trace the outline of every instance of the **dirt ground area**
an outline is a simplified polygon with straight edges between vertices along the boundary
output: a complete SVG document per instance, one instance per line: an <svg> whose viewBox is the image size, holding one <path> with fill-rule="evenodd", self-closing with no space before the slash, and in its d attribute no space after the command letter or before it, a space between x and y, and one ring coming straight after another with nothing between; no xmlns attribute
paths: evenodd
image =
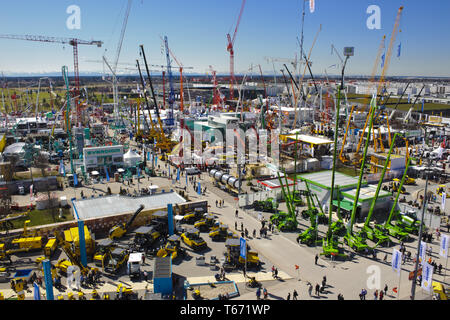
<svg viewBox="0 0 450 320"><path fill-rule="evenodd" d="M219 294L224 295L228 293L230 295L236 291L235 284L232 282L227 282L225 283L216 283L197 285L191 285L190 289L187 289L186 300L194 300L193 293L194 295L195 290L199 290L201 299L206 300L210 300L218 297Z"/></svg>

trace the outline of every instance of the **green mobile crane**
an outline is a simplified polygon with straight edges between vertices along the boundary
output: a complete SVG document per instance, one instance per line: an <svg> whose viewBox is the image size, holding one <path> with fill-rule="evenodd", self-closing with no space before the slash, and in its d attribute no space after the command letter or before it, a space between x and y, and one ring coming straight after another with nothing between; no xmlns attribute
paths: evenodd
<svg viewBox="0 0 450 320"><path fill-rule="evenodd" d="M368 147L370 139L370 135L373 122L374 115L377 109L376 102L376 97L374 96L371 102L371 106L369 110L370 119L368 128L368 132L363 153L362 158L359 177L351 215L350 221L347 227L347 232L344 238L344 242L354 250L358 252L368 252L369 247L366 242L366 237L362 231L357 236L353 232L353 226L358 205L359 196L361 187L361 184L365 166ZM364 132L361 133L364 135Z"/></svg>
<svg viewBox="0 0 450 320"><path fill-rule="evenodd" d="M365 221L365 223L360 233L363 238L365 236L369 239L376 242L376 246L381 245L385 245L390 246L391 242L388 231L381 225L377 224L372 228L369 225L375 206L379 193L381 189L386 170L389 163L394 144L398 133L395 134L391 142L390 148L387 156L385 162L377 187L375 194L372 200L368 215Z"/></svg>
<svg viewBox="0 0 450 320"><path fill-rule="evenodd" d="M394 216L394 214L398 214L398 210L396 208L400 194L398 191L391 209L389 216L384 225L384 228L388 231L389 235L393 236L401 241L409 240L409 235L404 225L402 226L401 222L395 225L391 224L392 219ZM400 183L399 189L400 191L406 179L406 174L409 167L411 161L411 157L409 157L406 165L405 170ZM409 230L412 231L414 230Z"/></svg>
<svg viewBox="0 0 450 320"><path fill-rule="evenodd" d="M289 188L288 182L285 174L287 192L286 192L281 179L279 173L277 173L279 181L281 186L284 199L286 199L286 204L288 209L288 213L281 211L272 215L270 218L271 222L276 226L278 230L283 231L289 231L296 230L298 225L298 221L297 221L295 213L295 209L290 200L288 199L292 199Z"/></svg>

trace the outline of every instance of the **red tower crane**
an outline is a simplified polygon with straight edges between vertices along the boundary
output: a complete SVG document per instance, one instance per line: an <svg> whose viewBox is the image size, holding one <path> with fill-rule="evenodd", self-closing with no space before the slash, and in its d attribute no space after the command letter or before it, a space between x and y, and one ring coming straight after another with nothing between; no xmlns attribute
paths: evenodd
<svg viewBox="0 0 450 320"><path fill-rule="evenodd" d="M232 38L230 35L231 34L227 34L228 43L227 48L227 50L230 54L230 99L233 99L234 97L233 89L233 85L236 80L235 81L234 68L234 43L238 29L242 15L244 8L246 0L243 0L237 22L233 36Z"/></svg>
<svg viewBox="0 0 450 320"><path fill-rule="evenodd" d="M93 41L95 40L88 41L72 38L67 38L51 37L31 35L10 35L0 34L0 38L31 41L42 42L68 44L73 47L74 63L74 74L75 88L74 90L75 104L77 116L77 123L81 123L81 111L78 99L80 92L79 67L78 60L78 45L97 45L97 47L101 47L103 43L102 41Z"/></svg>

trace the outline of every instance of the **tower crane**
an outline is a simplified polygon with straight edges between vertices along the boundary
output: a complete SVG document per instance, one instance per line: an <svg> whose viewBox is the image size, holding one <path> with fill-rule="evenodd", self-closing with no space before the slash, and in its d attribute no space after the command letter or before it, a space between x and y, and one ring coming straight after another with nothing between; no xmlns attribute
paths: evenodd
<svg viewBox="0 0 450 320"><path fill-rule="evenodd" d="M236 36L240 22L244 8L246 0L243 0L242 3L239 15L235 29L233 36L232 38L228 32L227 37L228 42L227 47L227 51L229 52L230 56L230 99L232 100L234 99L233 86L234 82L236 81L234 73L234 44Z"/></svg>
<svg viewBox="0 0 450 320"><path fill-rule="evenodd" d="M101 47L103 43L102 41L97 41L93 40L89 41L72 38L67 38L51 37L35 35L18 35L0 34L0 38L7 39L24 40L29 41L44 42L53 43L68 44L73 47L74 65L74 70L75 88L74 92L75 102L75 106L77 117L78 124L81 120L81 110L79 104L78 98L80 90L79 68L78 59L78 45L96 45L97 47Z"/></svg>
<svg viewBox="0 0 450 320"><path fill-rule="evenodd" d="M118 82L116 74L117 70L118 61L120 56L122 46L125 33L129 15L131 8L132 0L128 0L128 2L124 19L119 40L117 47L116 55L112 66L108 63L105 56L103 56L103 59L112 73L113 75L113 89L114 109L114 113L116 125L118 125L119 115L119 107L118 86Z"/></svg>
<svg viewBox="0 0 450 320"><path fill-rule="evenodd" d="M179 68L180 76L180 110L183 114L184 108L184 99L183 80L183 70L186 69L193 69L193 67L184 67L182 63L179 62L179 61L173 53L169 46L167 45L166 49L170 54L177 64ZM165 44L166 42L167 37L166 37L163 39L162 38L160 39L164 41Z"/></svg>

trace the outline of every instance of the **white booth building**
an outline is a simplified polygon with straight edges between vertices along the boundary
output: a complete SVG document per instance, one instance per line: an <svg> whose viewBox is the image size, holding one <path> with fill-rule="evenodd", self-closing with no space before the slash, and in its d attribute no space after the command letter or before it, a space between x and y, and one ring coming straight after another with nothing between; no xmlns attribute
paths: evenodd
<svg viewBox="0 0 450 320"><path fill-rule="evenodd" d="M94 170L98 171L103 172L105 167L112 167L112 169L124 166L124 162L123 145L115 145L113 146L92 147L83 149L83 162L86 172Z"/></svg>

